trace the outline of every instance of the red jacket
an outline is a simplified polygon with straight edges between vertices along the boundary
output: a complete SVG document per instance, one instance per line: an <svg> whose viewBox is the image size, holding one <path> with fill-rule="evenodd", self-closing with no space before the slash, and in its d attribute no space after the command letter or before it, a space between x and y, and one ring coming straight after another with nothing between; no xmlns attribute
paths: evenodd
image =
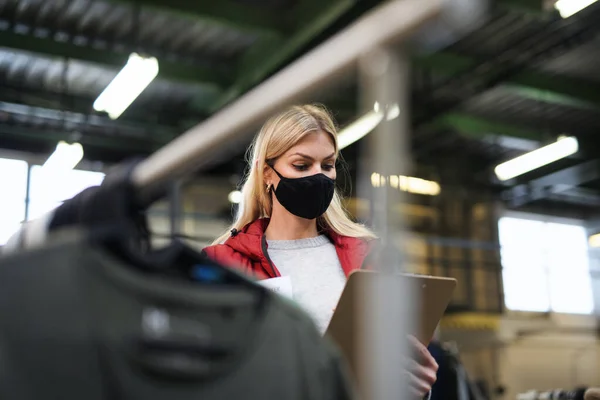
<svg viewBox="0 0 600 400"><path fill-rule="evenodd" d="M205 254L211 259L224 265L238 268L244 273L262 279L277 277L281 276L277 268L269 258L267 250L267 242L264 233L270 219L264 218L255 221L247 225L240 231L233 232L231 236L222 244L213 245L204 249ZM335 246L342 268L347 277L354 270L362 268L366 258L372 247L373 241L368 241L364 239L342 236L331 231L325 233Z"/></svg>

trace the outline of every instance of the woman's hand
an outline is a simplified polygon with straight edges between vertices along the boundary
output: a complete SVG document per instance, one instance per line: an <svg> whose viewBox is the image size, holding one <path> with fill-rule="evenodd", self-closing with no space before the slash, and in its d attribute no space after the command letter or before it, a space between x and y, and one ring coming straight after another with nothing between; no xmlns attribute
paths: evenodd
<svg viewBox="0 0 600 400"><path fill-rule="evenodd" d="M409 387L412 393L419 398L424 397L431 389L437 378L437 373L439 366L426 347L413 336L409 335L409 340L411 353L414 355L412 359L408 360L408 366L407 370L408 374L408 381Z"/></svg>

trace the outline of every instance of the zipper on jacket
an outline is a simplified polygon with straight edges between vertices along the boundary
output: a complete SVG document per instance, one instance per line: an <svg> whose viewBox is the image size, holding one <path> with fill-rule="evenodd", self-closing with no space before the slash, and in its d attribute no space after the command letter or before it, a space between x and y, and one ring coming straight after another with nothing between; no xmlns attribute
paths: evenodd
<svg viewBox="0 0 600 400"><path fill-rule="evenodd" d="M267 245L266 236L263 235L261 239L261 245L263 253L263 254L267 260L271 269L274 278L275 277L277 276L275 269L271 259L268 253Z"/></svg>

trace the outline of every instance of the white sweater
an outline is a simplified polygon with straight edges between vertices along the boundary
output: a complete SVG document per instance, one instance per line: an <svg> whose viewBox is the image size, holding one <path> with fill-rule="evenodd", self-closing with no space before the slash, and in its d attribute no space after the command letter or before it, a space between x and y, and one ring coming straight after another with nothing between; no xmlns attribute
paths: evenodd
<svg viewBox="0 0 600 400"><path fill-rule="evenodd" d="M294 240L271 240L267 241L269 257L281 274L281 276L290 276L294 300L313 318L321 333L324 333L328 325L345 284L346 278L337 255L335 247L326 236L322 235L314 238Z"/></svg>

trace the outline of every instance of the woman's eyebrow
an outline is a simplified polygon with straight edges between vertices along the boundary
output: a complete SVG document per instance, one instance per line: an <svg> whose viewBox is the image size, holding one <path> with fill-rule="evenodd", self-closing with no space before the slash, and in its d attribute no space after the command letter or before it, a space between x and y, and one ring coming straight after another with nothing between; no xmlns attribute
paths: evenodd
<svg viewBox="0 0 600 400"><path fill-rule="evenodd" d="M290 157L297 156L299 156L306 159L310 160L314 160L314 158L306 154L299 152L297 152L292 154L291 153Z"/></svg>
<svg viewBox="0 0 600 400"><path fill-rule="evenodd" d="M290 157L295 156L300 156L306 159L315 161L315 158L306 154L298 152L295 153L290 155ZM333 153L324 158L324 160L328 160L333 158L335 157L335 153Z"/></svg>

